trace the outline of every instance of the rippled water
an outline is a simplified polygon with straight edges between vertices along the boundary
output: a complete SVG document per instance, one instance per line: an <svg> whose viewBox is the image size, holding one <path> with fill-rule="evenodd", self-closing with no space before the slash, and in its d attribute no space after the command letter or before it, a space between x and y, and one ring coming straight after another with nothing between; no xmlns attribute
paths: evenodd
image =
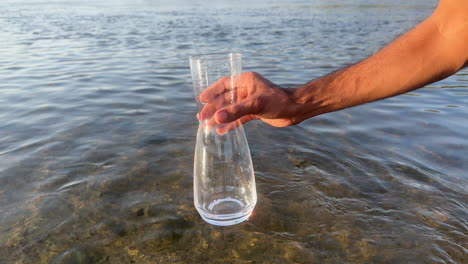
<svg viewBox="0 0 468 264"><path fill-rule="evenodd" d="M314 118L294 127L280 129L253 122L246 126L256 173L259 200L251 220L242 224L225 228L214 227L202 221L193 206L192 181L193 154L197 124L188 63L188 55L212 52L235 51L244 53L244 70L256 70L284 87L299 85L368 56L431 13L437 1L324 1L235 1L199 1L17 1L0 2L0 187L0 263L467 263L468 217L467 203L468 139L468 71L464 70L445 80L402 96Z"/></svg>

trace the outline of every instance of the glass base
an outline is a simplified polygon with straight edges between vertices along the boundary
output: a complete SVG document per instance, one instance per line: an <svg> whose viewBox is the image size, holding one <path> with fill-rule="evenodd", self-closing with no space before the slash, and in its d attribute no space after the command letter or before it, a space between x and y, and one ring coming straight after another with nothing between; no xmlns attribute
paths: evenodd
<svg viewBox="0 0 468 264"><path fill-rule="evenodd" d="M201 217L207 222L214 225L221 226L228 226L240 223L248 219L251 214L253 210L254 205L246 207L242 202L236 199L232 198L224 198L222 199L218 199L214 201L208 206L209 212L200 208L197 209Z"/></svg>
<svg viewBox="0 0 468 264"><path fill-rule="evenodd" d="M229 226L233 225L238 224L248 219L251 214L251 212L246 215L239 218L228 220L221 219L223 220L221 220L213 219L205 217L204 216L203 214L200 214L203 219L204 220L210 224L218 226Z"/></svg>

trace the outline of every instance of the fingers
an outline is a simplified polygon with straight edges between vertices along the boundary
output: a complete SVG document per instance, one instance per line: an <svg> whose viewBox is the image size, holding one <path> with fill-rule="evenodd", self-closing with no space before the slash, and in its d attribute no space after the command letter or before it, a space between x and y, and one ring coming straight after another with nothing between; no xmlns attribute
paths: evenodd
<svg viewBox="0 0 468 264"><path fill-rule="evenodd" d="M216 119L212 118L210 119L205 122L205 128L209 130L211 130L219 125L215 120Z"/></svg>
<svg viewBox="0 0 468 264"><path fill-rule="evenodd" d="M207 103L200 112L198 118L199 116L199 120L204 120L212 118L213 114L218 110L224 107L229 104L233 103L234 99L234 95L232 91L228 91L224 93L219 95L212 100Z"/></svg>
<svg viewBox="0 0 468 264"><path fill-rule="evenodd" d="M200 101L205 103L210 101L212 100L219 95L220 95L226 92L224 91L230 90L231 82L231 77L225 77L221 78L201 93L200 97Z"/></svg>
<svg viewBox="0 0 468 264"><path fill-rule="evenodd" d="M232 122L244 116L249 115L255 115L259 113L261 109L260 105L255 98L250 100L245 100L239 103L230 105L220 110L215 113L214 118L218 124L223 124Z"/></svg>
<svg viewBox="0 0 468 264"><path fill-rule="evenodd" d="M233 130L242 124L244 124L252 120L257 119L254 115L246 115L248 116L244 116L239 119L235 121L221 126L216 129L216 132L221 135L225 134Z"/></svg>
<svg viewBox="0 0 468 264"><path fill-rule="evenodd" d="M257 117L253 116L259 112L259 108L255 106L258 105L251 100L249 101L244 101L240 103L236 104L230 105L222 109L217 112L210 118L204 122L204 127L210 130L221 124L222 126L218 127L217 131L224 133L228 132L235 128L238 120L242 124L256 118ZM213 111L208 109L207 111ZM201 110L205 111L205 109Z"/></svg>

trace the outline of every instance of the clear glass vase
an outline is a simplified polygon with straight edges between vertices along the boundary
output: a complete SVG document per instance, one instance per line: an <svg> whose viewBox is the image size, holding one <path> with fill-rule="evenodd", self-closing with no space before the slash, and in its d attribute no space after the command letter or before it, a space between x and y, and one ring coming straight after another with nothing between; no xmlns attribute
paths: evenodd
<svg viewBox="0 0 468 264"><path fill-rule="evenodd" d="M194 205L203 219L210 224L225 226L236 224L248 219L255 206L257 199L255 180L249 147L242 125L238 121L231 131L221 135L216 132L216 127L207 127L207 121L200 121L197 135L194 162ZM236 97L236 78L241 72L241 54L229 53L231 54L210 54L189 57L196 102L200 112L205 105L198 99L201 93L222 77L229 77L231 87L224 94L229 92L228 98L232 98L225 105L233 103Z"/></svg>

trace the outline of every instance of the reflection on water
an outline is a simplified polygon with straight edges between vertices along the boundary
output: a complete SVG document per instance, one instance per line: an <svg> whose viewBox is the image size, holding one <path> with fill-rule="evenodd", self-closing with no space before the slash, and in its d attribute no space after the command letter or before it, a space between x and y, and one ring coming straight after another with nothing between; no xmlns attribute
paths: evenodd
<svg viewBox="0 0 468 264"><path fill-rule="evenodd" d="M208 3L144 1L106 1L98 3L84 2L26 0L1 2L0 10L0 212L0 263L466 263L467 219L468 122L468 72L464 70L448 79L402 96L314 118L294 127L278 129L254 122L246 126L256 173L258 196L257 208L248 222L227 228L214 227L203 222L193 206L192 181L193 154L197 124L188 65L188 55L231 50L243 53L246 70L255 70L284 86L298 85L368 56L430 14L436 1L352 1L345 4L341 1L286 2L282 1Z"/></svg>

